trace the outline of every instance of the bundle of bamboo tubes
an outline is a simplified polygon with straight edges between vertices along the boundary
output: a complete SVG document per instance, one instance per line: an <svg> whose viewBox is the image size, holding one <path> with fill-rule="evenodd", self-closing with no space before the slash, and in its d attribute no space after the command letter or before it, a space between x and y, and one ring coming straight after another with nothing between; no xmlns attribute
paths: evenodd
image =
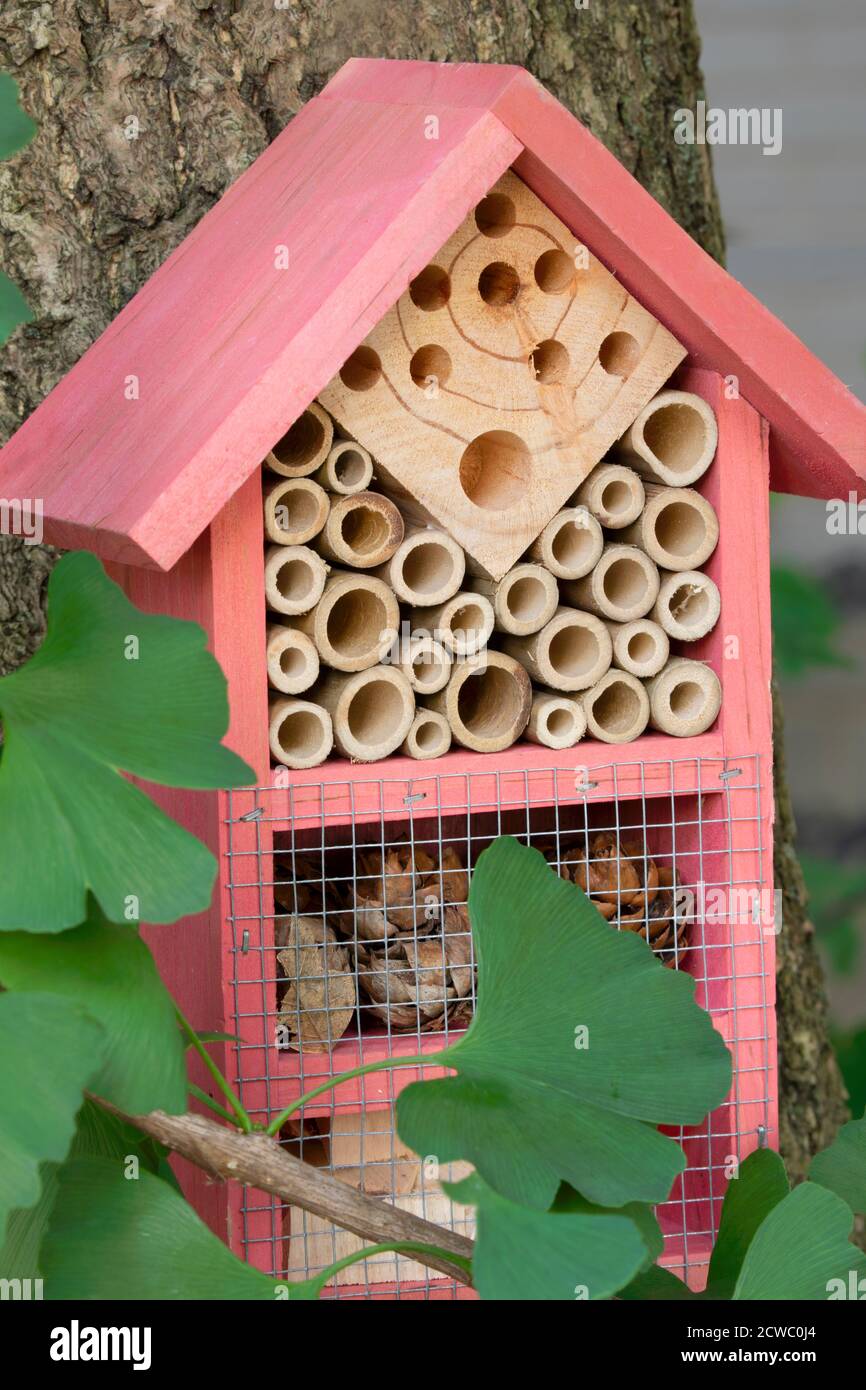
<svg viewBox="0 0 866 1390"><path fill-rule="evenodd" d="M632 742L648 728L683 737L702 733L717 719L722 686L709 664L689 657L687 645L708 635L720 617L720 591L704 569L719 540L718 520L710 501L695 487L714 458L717 435L715 416L702 398L665 388L647 404L608 457L598 464L514 566L498 581L480 572L445 528L428 524L404 494L390 496L368 451L352 439L337 437L333 420L318 402L311 404L264 460L265 591L269 614L266 659L271 694L269 740L274 760L296 769L318 766L334 751L355 761L377 761L397 752L416 759L440 758L453 743L477 752L501 752L522 737L553 749L570 748L586 735L610 743Z"/></svg>

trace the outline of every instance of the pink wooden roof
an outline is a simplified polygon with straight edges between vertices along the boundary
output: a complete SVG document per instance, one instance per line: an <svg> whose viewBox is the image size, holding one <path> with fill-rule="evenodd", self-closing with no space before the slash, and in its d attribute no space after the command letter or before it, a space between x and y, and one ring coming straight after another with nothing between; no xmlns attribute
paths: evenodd
<svg viewBox="0 0 866 1390"><path fill-rule="evenodd" d="M740 392L770 421L773 488L822 498L862 491L866 469L866 408L786 328L699 248L599 143L523 69L506 66L351 60L233 185L0 452L0 495L44 499L46 539L64 547L88 546L107 559L170 568L493 183L510 165L688 348L695 363L738 378Z"/></svg>

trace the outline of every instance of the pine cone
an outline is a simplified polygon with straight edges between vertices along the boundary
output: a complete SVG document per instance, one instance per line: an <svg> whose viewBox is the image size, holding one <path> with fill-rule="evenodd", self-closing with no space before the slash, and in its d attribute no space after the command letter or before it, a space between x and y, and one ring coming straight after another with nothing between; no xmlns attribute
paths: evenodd
<svg viewBox="0 0 866 1390"><path fill-rule="evenodd" d="M676 891L681 881L678 873L666 865L657 865L640 839L619 840L612 832L594 834L590 841L588 857L582 847L568 850L557 863L555 847L545 850L545 856L562 877L580 886L603 917L614 927L636 932L646 940L668 967L681 963L687 950L687 920L675 916Z"/></svg>

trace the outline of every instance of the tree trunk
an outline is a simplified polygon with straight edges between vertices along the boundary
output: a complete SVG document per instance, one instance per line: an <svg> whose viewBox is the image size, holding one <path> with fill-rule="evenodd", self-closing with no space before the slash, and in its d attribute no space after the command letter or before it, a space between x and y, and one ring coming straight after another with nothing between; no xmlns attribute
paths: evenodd
<svg viewBox="0 0 866 1390"><path fill-rule="evenodd" d="M714 257L724 257L723 234L707 147L674 145L671 114L703 96L698 37L690 0L662 0L642 6L626 0L584 5L576 0L408 0L383 6L361 0L116 0L7 0L0 21L0 61L20 82L23 104L40 126L32 146L0 169L0 225L6 234L5 270L24 291L37 317L6 346L0 368L0 431L5 437L28 414L214 201L351 54L524 64L590 127L647 188ZM798 1177L811 1150L829 1140L844 1112L844 1091L827 1041L824 994L793 844L793 826L781 758L777 770L777 873L785 895L786 921L779 940L779 1025L784 1151ZM50 562L46 552L7 542L0 560L0 669L15 666L38 641L41 631L40 586Z"/></svg>

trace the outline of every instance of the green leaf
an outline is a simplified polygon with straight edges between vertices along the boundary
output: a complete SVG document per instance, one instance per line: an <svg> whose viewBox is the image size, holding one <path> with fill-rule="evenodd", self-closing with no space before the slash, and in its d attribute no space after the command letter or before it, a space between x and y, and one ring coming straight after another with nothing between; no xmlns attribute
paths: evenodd
<svg viewBox="0 0 866 1390"><path fill-rule="evenodd" d="M67 1153L75 1128L75 1116L82 1103L82 1092L103 1063L104 1031L75 1004L53 994L6 994L0 995L0 1238L5 1238L7 1216L13 1208L30 1208L40 1196L40 1165L47 1161L60 1162Z"/></svg>
<svg viewBox="0 0 866 1390"><path fill-rule="evenodd" d="M658 1124L696 1124L727 1095L731 1074L729 1054L706 1013L693 1002L694 980L663 968L642 940L630 933L611 931L579 888L558 878L538 852L503 836L481 855L472 878L469 905L479 969L479 1007L465 1037L434 1059L458 1072L457 1077L411 1084L398 1097L397 1120L400 1137L417 1153L434 1155L442 1162L469 1160L490 1188L512 1201L547 1212L563 1180L601 1207L663 1201L686 1161L679 1146L653 1128Z"/></svg>
<svg viewBox="0 0 866 1390"><path fill-rule="evenodd" d="M473 1284L483 1299L531 1301L573 1301L577 1299L607 1299L620 1288L646 1263L648 1249L635 1223L621 1212L560 1209L541 1212L508 1201L489 1188L476 1173L459 1182L441 1184L451 1200L476 1206L477 1228L472 1264Z"/></svg>
<svg viewBox="0 0 866 1390"><path fill-rule="evenodd" d="M789 1184L784 1164L778 1153L769 1149L757 1150L747 1157L740 1166L739 1175L729 1182L724 1199L718 1235L709 1266L707 1285L713 1298L731 1299L747 1251L755 1234L766 1217L789 1193Z"/></svg>
<svg viewBox="0 0 866 1390"><path fill-rule="evenodd" d="M8 73L0 73L0 160L6 160L26 146L36 133L37 126L25 111L21 108L17 83Z"/></svg>
<svg viewBox="0 0 866 1390"><path fill-rule="evenodd" d="M138 1301L187 1300L275 1301L278 1297L309 1299L317 1295L321 1280L294 1285L276 1281L237 1259L200 1219L182 1196L158 1178L145 1171L135 1180L125 1179L121 1165L105 1159L89 1158L70 1161L60 1173L58 1193L41 1252L46 1296L55 1300L73 1299Z"/></svg>
<svg viewBox="0 0 866 1390"><path fill-rule="evenodd" d="M15 328L24 323L32 321L34 316L24 296L15 284L4 274L0 271L0 346L6 341Z"/></svg>
<svg viewBox="0 0 866 1390"><path fill-rule="evenodd" d="M238 1035L226 1032L216 1031L200 1031L196 1030L196 1036L200 1042L207 1044L220 1042L241 1043L242 1039ZM185 1047L189 1047L193 1046L192 1041L185 1041Z"/></svg>
<svg viewBox="0 0 866 1390"><path fill-rule="evenodd" d="M866 1029L862 1028L848 1033L833 1032L832 1041L848 1095L850 1108L856 1114L862 1114L866 1108Z"/></svg>
<svg viewBox="0 0 866 1390"><path fill-rule="evenodd" d="M831 1190L845 1202L854 1213L866 1214L866 1117L846 1123L842 1128L833 1143L813 1157L809 1170L809 1180Z"/></svg>
<svg viewBox="0 0 866 1390"><path fill-rule="evenodd" d="M170 820L145 793L118 774L120 770L170 786L210 788L254 781L252 771L220 742L229 722L225 681L197 625L137 611L91 555L81 552L65 556L53 570L48 587L48 631L42 646L25 666L0 681L0 707L6 733L0 776L0 821L5 826L0 848L0 929L57 932L80 923L86 915L86 895L90 889L110 921L167 922L208 907L215 871L214 857L196 838ZM38 871L33 857L38 854L49 871Z"/></svg>
<svg viewBox="0 0 866 1390"><path fill-rule="evenodd" d="M785 567L775 566L771 568L771 595L774 656L780 674L791 677L798 676L811 667L822 666L848 667L851 661L835 649L834 642L837 634L838 620L830 600L822 584L813 578Z"/></svg>
<svg viewBox="0 0 866 1390"><path fill-rule="evenodd" d="M148 947L134 931L95 919L51 939L24 932L0 934L0 982L14 992L46 991L78 1003L106 1029L106 1050L104 1063L89 1088L127 1113L143 1114L155 1109L181 1114L187 1109L187 1080L184 1041L177 1028L175 1006L161 980Z"/></svg>
<svg viewBox="0 0 866 1390"><path fill-rule="evenodd" d="M655 1266L640 1273L616 1296L623 1301L700 1301L704 1296L694 1292L680 1279L667 1269Z"/></svg>
<svg viewBox="0 0 866 1390"><path fill-rule="evenodd" d="M866 1277L866 1257L847 1240L854 1222L850 1208L834 1193L811 1182L804 1182L773 1208L756 1233L746 1254L733 1296L737 1301L796 1300L823 1300L848 1296L850 1284Z"/></svg>

